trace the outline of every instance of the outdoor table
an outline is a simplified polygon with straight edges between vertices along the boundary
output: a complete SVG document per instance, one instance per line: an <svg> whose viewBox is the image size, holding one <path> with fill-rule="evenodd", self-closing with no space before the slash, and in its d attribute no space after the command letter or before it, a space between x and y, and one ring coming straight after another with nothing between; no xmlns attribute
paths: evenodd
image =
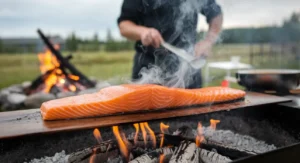
<svg viewBox="0 0 300 163"><path fill-rule="evenodd" d="M205 84L206 86L209 80L209 72L210 68L212 68L221 69L226 71L226 74L225 79L231 81L235 81L232 79L236 79L233 77L231 77L231 70L248 69L252 68L253 67L249 64L242 63L238 62L237 63L230 61L224 61L220 62L212 62L207 64L205 72Z"/></svg>

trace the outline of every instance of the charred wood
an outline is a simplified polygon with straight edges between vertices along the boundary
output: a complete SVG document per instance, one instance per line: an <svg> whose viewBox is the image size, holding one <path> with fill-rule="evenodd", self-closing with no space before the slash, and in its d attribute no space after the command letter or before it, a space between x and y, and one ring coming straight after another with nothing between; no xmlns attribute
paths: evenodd
<svg viewBox="0 0 300 163"><path fill-rule="evenodd" d="M199 163L227 163L233 161L227 157L221 155L213 151L209 151L201 148L199 148Z"/></svg>
<svg viewBox="0 0 300 163"><path fill-rule="evenodd" d="M199 161L199 149L194 142L188 141L189 140L184 140L182 141L181 141L180 145L175 151L172 156L170 160L170 163L198 163Z"/></svg>
<svg viewBox="0 0 300 163"><path fill-rule="evenodd" d="M24 90L24 91L26 94L30 94L32 90L33 90L37 89L40 84L44 82L47 77L55 70L53 69L51 70L50 70L43 74L39 76L34 80L33 81L29 87Z"/></svg>
<svg viewBox="0 0 300 163"><path fill-rule="evenodd" d="M217 150L219 154L227 156L233 159L242 157L255 155L257 154L250 151L246 151L248 150L233 147L227 146L224 144L223 144L208 140L204 140L206 141L201 142L200 147L207 150L213 150L213 149ZM164 145L170 145L179 146L181 141L186 140L193 142L195 141L195 138L181 137L183 136L175 135L169 135L165 134L164 137Z"/></svg>
<svg viewBox="0 0 300 163"><path fill-rule="evenodd" d="M65 59L59 51L55 49L48 39L42 32L39 28L37 31L40 36L49 49L56 57L60 62L62 68L63 67L69 69L71 73L80 77L80 78L79 82L84 85L90 87L95 87L95 83L91 81L84 75L71 64L68 60L69 59Z"/></svg>
<svg viewBox="0 0 300 163"><path fill-rule="evenodd" d="M116 154L115 157L117 157L119 153L118 148L117 142L113 140L109 141L103 142L102 143L96 146L91 147L72 153L66 158L66 162L71 163L80 163L85 162L90 160L90 157L93 157L91 156L96 155L96 157L103 157L110 158L107 156Z"/></svg>
<svg viewBox="0 0 300 163"><path fill-rule="evenodd" d="M173 148L163 147L165 148L160 148L152 151L148 153L142 155L138 157L133 160L132 160L128 163L155 163L159 162L160 156L163 155L164 155L164 160L161 162L169 162L169 159L177 148Z"/></svg>

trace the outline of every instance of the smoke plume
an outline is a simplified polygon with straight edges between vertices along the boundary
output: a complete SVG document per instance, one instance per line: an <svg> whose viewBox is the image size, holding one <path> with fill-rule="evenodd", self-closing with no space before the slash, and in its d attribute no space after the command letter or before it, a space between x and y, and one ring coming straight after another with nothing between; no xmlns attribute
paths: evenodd
<svg viewBox="0 0 300 163"><path fill-rule="evenodd" d="M182 60L173 54L171 54L164 49L156 49L154 53L155 59L155 65L148 65L148 68L143 68L140 72L141 78L134 83L143 84L148 83L164 85L164 86L173 87L185 88L194 81L193 76L196 73L200 73L200 70L193 69L188 63ZM179 2L179 11L178 6L170 5L170 7L176 7L177 12L173 12L172 17L166 18L169 19L161 23L167 23L172 20L176 23L174 31L171 36L164 41L171 43L175 40L179 38L181 39L181 42L185 42L185 45L182 47L192 55L194 54L194 45L196 41L196 36L190 36L191 32L184 32L190 30L196 30L193 24L197 20L194 14L199 13L202 7L208 0L174 0ZM167 2L167 0L149 0L154 4L149 5L149 2L144 1L142 2L147 3L145 6L152 6L154 10Z"/></svg>

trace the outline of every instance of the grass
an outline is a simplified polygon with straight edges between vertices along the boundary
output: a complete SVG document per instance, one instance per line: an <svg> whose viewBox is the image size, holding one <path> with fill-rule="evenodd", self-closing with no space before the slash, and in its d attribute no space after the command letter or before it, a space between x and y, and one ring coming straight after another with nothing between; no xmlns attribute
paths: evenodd
<svg viewBox="0 0 300 163"><path fill-rule="evenodd" d="M108 52L101 51L97 52L77 52L73 54L73 58L71 61L75 66L87 76L91 76L100 80L107 80L116 77L124 77L129 79L132 68L132 63L134 51L114 52ZM36 54L0 54L0 89L7 86L33 80L40 74L39 69L39 62ZM248 63L250 62L249 55L249 46L244 44L231 44L229 45L218 45L213 50L213 55L209 57L208 61L211 62L211 61L230 60L230 56L241 56L241 62ZM267 68L300 68L300 62L296 60L296 62L290 55L282 56L275 57L273 56L255 57L254 62L253 61L255 67L260 68L260 67ZM210 74L216 78L208 85L220 85L226 71L211 69ZM254 46L253 51L258 54L259 52L259 46ZM231 87L238 87L235 83ZM268 49L268 45L263 48ZM64 54L68 54L65 51Z"/></svg>
<svg viewBox="0 0 300 163"><path fill-rule="evenodd" d="M86 53L80 52L74 53L73 57L71 61L75 66L87 76L91 76L97 79L106 80L112 77L119 76L129 76L132 68L133 51L126 51L124 52L118 52L114 53L100 52ZM25 81L31 81L35 79L40 74L39 67L39 62L36 54L4 54L0 56L0 88L6 87L13 84L21 83Z"/></svg>

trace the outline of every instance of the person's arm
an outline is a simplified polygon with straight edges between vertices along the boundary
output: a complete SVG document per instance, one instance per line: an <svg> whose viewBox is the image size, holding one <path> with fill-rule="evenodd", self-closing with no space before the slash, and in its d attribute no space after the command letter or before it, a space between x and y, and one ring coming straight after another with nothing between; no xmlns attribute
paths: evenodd
<svg viewBox="0 0 300 163"><path fill-rule="evenodd" d="M154 29L155 28L150 28L138 25L133 22L129 20L124 20L119 23L119 27L121 35L131 40L135 40L136 41L141 40L142 44L146 46L152 45L153 46L157 48L158 48L163 40L163 39L161 35L158 30Z"/></svg>
<svg viewBox="0 0 300 163"><path fill-rule="evenodd" d="M222 29L223 19L223 15L221 9L221 7L214 1L216 0L208 0L206 5L202 8L201 12L206 18L209 25L209 29L205 38L197 43L195 46L195 55L199 57L200 56L205 55L205 56L209 55L211 49L214 44L215 44L219 37L219 35Z"/></svg>
<svg viewBox="0 0 300 163"><path fill-rule="evenodd" d="M204 55L205 56L209 55L212 47L215 44L219 37L219 35L222 29L223 17L223 15L221 14L213 18L209 24L209 29L205 38L197 43L195 46L195 55L199 57L200 56Z"/></svg>

